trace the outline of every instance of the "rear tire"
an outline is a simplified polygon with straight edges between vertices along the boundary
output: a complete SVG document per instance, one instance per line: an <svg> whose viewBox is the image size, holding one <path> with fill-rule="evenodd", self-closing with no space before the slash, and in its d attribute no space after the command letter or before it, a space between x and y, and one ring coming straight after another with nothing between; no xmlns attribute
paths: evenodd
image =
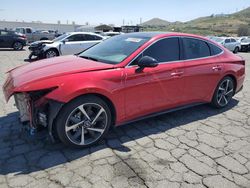
<svg viewBox="0 0 250 188"><path fill-rule="evenodd" d="M211 103L212 105L213 106L217 108L222 108L227 106L231 100L235 92L235 83L233 79L231 77L227 76L220 81L214 93L213 98Z"/></svg>
<svg viewBox="0 0 250 188"><path fill-rule="evenodd" d="M234 51L232 52L236 54L239 52L239 49L240 51L239 47L235 47Z"/></svg>
<svg viewBox="0 0 250 188"><path fill-rule="evenodd" d="M13 47L14 50L19 51L17 50L22 50L24 46L23 45L22 43L17 41L18 42L14 42Z"/></svg>
<svg viewBox="0 0 250 188"><path fill-rule="evenodd" d="M59 138L65 145L77 148L83 148L91 146L99 142L107 133L111 125L111 112L108 106L105 101L98 97L94 96L84 96L76 99L70 102L63 107L58 116L56 120L56 128L57 134Z"/></svg>

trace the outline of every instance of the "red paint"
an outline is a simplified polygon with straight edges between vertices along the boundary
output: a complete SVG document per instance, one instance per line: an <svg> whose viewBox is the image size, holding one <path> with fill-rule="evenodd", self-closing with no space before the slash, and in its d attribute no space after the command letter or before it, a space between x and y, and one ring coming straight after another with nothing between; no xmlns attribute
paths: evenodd
<svg viewBox="0 0 250 188"><path fill-rule="evenodd" d="M154 68L146 68L140 73L135 72L136 67L126 67L130 61L144 49L152 43L161 38L172 36L189 36L215 43L205 38L199 36L179 33L168 33L155 36L118 65L111 65L88 60L74 56L64 56L40 61L19 67L10 71L7 79L3 87L6 100L16 92L24 92L33 91L55 87L57 88L44 97L50 99L66 103L78 96L91 93L99 94L104 96L112 102L116 111L116 123L117 125L142 116L167 109L188 104L195 102L210 102L218 82L226 75L232 75L237 80L237 91L242 87L245 75L245 71L244 60L225 49L223 54L208 58L171 63L161 64ZM220 71L213 71L213 66L220 66Z"/></svg>

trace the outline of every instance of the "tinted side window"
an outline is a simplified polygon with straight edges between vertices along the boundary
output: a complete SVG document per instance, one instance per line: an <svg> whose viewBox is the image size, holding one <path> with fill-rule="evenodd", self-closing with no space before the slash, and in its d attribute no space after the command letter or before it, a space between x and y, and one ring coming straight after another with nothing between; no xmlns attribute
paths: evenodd
<svg viewBox="0 0 250 188"><path fill-rule="evenodd" d="M31 29L30 28L26 28L26 33L32 33Z"/></svg>
<svg viewBox="0 0 250 188"><path fill-rule="evenodd" d="M221 53L222 51L222 49L221 49L215 45L209 43L209 46L211 51L211 55L217 55Z"/></svg>
<svg viewBox="0 0 250 188"><path fill-rule="evenodd" d="M85 35L81 34L74 34L76 35L72 35L67 38L69 42L70 41L85 41L86 40Z"/></svg>
<svg viewBox="0 0 250 188"><path fill-rule="evenodd" d="M231 42L236 42L236 40L235 39L231 39Z"/></svg>
<svg viewBox="0 0 250 188"><path fill-rule="evenodd" d="M94 35L84 35L86 36L86 40L89 41L98 40L102 40L102 38L98 36Z"/></svg>
<svg viewBox="0 0 250 188"><path fill-rule="evenodd" d="M210 51L209 47L207 43L203 41L198 39L188 38L183 38L183 47L184 49L185 59L192 59L206 57L210 56Z"/></svg>
<svg viewBox="0 0 250 188"><path fill-rule="evenodd" d="M230 43L230 39L226 39L225 42L226 43Z"/></svg>
<svg viewBox="0 0 250 188"><path fill-rule="evenodd" d="M143 56L149 56L154 58L158 61L160 62L164 62L175 61L180 59L180 55L179 40L178 38L166 38L168 39L163 39L157 42L151 46L143 52Z"/></svg>

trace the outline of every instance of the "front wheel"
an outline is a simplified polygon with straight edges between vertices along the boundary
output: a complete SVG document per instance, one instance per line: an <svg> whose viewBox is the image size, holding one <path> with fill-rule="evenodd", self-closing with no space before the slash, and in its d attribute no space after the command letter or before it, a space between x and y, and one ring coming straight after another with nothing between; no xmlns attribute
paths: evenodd
<svg viewBox="0 0 250 188"><path fill-rule="evenodd" d="M15 42L13 45L13 49L16 50L22 50L23 48L23 44L20 42Z"/></svg>
<svg viewBox="0 0 250 188"><path fill-rule="evenodd" d="M59 53L54 49L50 49L46 51L45 54L45 58L50 58L54 57L59 56Z"/></svg>
<svg viewBox="0 0 250 188"><path fill-rule="evenodd" d="M218 108L222 108L228 105L231 100L233 96L235 91L234 92L235 84L232 78L227 76L228 77L224 77L219 83L214 93L213 98L211 103L213 106Z"/></svg>
<svg viewBox="0 0 250 188"><path fill-rule="evenodd" d="M108 131L111 124L111 113L109 108L107 104L101 98L94 96L85 96L76 99L69 103L65 105L58 115L56 122L56 128L58 136L63 143L69 146L80 148L88 147L95 144L101 140L105 135Z"/></svg>

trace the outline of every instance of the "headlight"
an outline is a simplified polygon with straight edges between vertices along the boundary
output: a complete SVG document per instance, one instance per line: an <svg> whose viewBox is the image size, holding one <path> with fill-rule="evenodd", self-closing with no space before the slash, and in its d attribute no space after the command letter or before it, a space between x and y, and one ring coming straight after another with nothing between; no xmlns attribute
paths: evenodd
<svg viewBox="0 0 250 188"><path fill-rule="evenodd" d="M42 90L34 91L29 92L30 98L35 101L41 98L46 95L58 87L53 87L51 88L46 89Z"/></svg>

